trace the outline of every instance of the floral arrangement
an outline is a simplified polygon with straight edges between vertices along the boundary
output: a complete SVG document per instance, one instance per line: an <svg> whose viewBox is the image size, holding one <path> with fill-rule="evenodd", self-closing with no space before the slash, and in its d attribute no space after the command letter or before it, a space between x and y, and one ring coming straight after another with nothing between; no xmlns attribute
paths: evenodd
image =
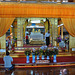
<svg viewBox="0 0 75 75"><path fill-rule="evenodd" d="M25 54L26 56L31 54L31 50L27 49L26 51L25 49Z"/></svg>
<svg viewBox="0 0 75 75"><path fill-rule="evenodd" d="M58 50L59 49L55 48L51 50L50 49L46 49L42 50L43 49L32 50L28 50L30 49L25 50L25 54L26 56L31 54L32 52L32 55L44 55L46 58L46 56L50 56L51 57L53 55L57 55L58 54Z"/></svg>
<svg viewBox="0 0 75 75"><path fill-rule="evenodd" d="M35 52L35 55L39 55L40 53L39 54L39 50L38 48Z"/></svg>
<svg viewBox="0 0 75 75"><path fill-rule="evenodd" d="M58 50L59 49L55 48L53 50L53 55L57 55L58 54Z"/></svg>
<svg viewBox="0 0 75 75"><path fill-rule="evenodd" d="M45 55L45 50L39 49L40 55Z"/></svg>
<svg viewBox="0 0 75 75"><path fill-rule="evenodd" d="M42 49L39 50L40 54L41 55L45 55L45 57L48 56L52 57L50 56L55 55L59 54L58 53L58 50L59 49L55 48L51 50L50 49L46 49L42 50Z"/></svg>
<svg viewBox="0 0 75 75"><path fill-rule="evenodd" d="M47 49L43 52L46 52L44 53L45 57L48 56L49 56L49 49Z"/></svg>
<svg viewBox="0 0 75 75"><path fill-rule="evenodd" d="M33 55L39 55L40 51L39 53L39 49L36 49L36 51L33 47L32 54Z"/></svg>
<svg viewBox="0 0 75 75"><path fill-rule="evenodd" d="M53 54L53 50L49 50L49 55L51 58Z"/></svg>
<svg viewBox="0 0 75 75"><path fill-rule="evenodd" d="M60 36L59 36L54 40L58 42L57 43L61 42L61 40L62 40Z"/></svg>

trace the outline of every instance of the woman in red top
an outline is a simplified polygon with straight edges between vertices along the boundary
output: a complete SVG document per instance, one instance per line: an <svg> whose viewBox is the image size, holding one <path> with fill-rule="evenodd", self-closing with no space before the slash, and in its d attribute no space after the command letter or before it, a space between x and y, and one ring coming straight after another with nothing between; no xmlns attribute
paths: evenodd
<svg viewBox="0 0 75 75"><path fill-rule="evenodd" d="M26 44L29 44L29 39L27 38L29 38L27 33L26 38Z"/></svg>

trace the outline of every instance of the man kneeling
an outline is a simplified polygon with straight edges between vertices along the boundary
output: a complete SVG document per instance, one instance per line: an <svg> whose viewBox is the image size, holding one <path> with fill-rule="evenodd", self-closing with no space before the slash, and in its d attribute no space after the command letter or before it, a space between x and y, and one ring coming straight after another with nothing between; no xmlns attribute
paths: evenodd
<svg viewBox="0 0 75 75"><path fill-rule="evenodd" d="M11 70L15 67L10 63L13 62L13 59L10 55L9 57L9 52L6 52L6 56L3 58L5 70Z"/></svg>

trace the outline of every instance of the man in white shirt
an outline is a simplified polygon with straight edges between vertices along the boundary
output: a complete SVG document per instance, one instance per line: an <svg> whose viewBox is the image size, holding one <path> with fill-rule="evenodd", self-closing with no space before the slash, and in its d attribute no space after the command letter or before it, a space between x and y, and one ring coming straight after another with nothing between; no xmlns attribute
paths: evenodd
<svg viewBox="0 0 75 75"><path fill-rule="evenodd" d="M45 34L46 43L47 47L50 43L50 35L49 31Z"/></svg>
<svg viewBox="0 0 75 75"><path fill-rule="evenodd" d="M5 70L10 70L14 68L12 64L10 63L13 62L13 59L10 55L9 57L9 52L6 52L6 56L3 58Z"/></svg>

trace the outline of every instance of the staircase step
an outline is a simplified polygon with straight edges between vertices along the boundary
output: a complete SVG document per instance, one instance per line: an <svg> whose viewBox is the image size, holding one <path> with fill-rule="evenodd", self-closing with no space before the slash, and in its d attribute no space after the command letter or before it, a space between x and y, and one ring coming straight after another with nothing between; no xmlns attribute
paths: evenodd
<svg viewBox="0 0 75 75"><path fill-rule="evenodd" d="M24 52L26 51L17 50L15 51L13 52Z"/></svg>
<svg viewBox="0 0 75 75"><path fill-rule="evenodd" d="M13 54L24 54L24 52L16 52Z"/></svg>
<svg viewBox="0 0 75 75"><path fill-rule="evenodd" d="M20 48L22 47L19 48L15 47L15 49L31 49L35 48L36 49L41 47L24 47ZM49 49L53 49L53 47L49 47Z"/></svg>
<svg viewBox="0 0 75 75"><path fill-rule="evenodd" d="M49 67L47 68L52 67L68 67L75 66L75 64L64 64L60 65L62 64L56 65L58 64L52 65L34 65L34 66L29 64L28 65L24 66L26 65L21 66L23 65L15 65L15 68L40 68ZM0 68L4 68L4 66L0 66Z"/></svg>

